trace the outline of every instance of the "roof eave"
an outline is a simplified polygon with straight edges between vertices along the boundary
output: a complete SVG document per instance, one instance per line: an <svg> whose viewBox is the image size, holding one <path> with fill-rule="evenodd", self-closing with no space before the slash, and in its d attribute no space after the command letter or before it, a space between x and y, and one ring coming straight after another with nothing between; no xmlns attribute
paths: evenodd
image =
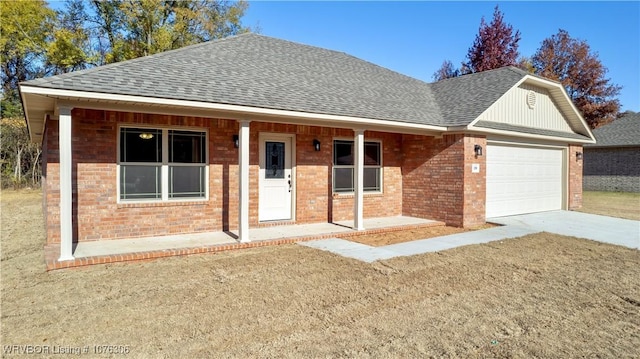
<svg viewBox="0 0 640 359"><path fill-rule="evenodd" d="M591 148L595 149L608 148L635 148L640 147L640 144L630 144L618 145L614 144L602 145L596 143L585 147L591 149Z"/></svg>
<svg viewBox="0 0 640 359"><path fill-rule="evenodd" d="M447 127L406 122L365 118L341 115L323 114L228 104L138 96L60 89L45 87L31 86L25 84L20 87L21 96L30 95L42 96L52 98L60 105L71 106L75 104L79 107L117 110L133 112L136 108L140 113L153 108L174 109L178 111L195 111L202 117L250 120L254 118L286 123L303 123L307 125L330 126L352 128L363 128L375 130L388 130L392 132L436 134L440 134L447 131ZM162 109L157 113L165 113ZM25 104L25 110L29 106Z"/></svg>
<svg viewBox="0 0 640 359"><path fill-rule="evenodd" d="M526 138L539 140L556 141L568 143L584 144L588 144L595 143L595 139L580 139L558 136L545 135L522 132L511 131L505 130L493 129L481 127L476 127L470 125L466 127L466 132L489 134L503 136Z"/></svg>
<svg viewBox="0 0 640 359"><path fill-rule="evenodd" d="M19 83L19 91L29 137L31 142L38 143L42 141L45 124L46 120L54 111L53 105L56 101L52 99L46 99L45 102L51 102L43 108L42 103L37 104L38 99L44 98L42 96L34 95L27 91L23 91L24 85Z"/></svg>
<svg viewBox="0 0 640 359"><path fill-rule="evenodd" d="M19 88L19 91L23 113L25 117L25 120L30 141L34 142L34 137L32 133L31 128L29 121L29 117L27 111L26 99L24 94L21 90L21 84L18 84Z"/></svg>

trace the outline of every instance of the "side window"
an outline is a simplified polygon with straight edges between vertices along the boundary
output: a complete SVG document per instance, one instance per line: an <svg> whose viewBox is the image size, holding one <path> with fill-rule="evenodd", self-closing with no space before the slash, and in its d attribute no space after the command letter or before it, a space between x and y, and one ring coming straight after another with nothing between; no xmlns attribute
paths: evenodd
<svg viewBox="0 0 640 359"><path fill-rule="evenodd" d="M169 198L204 198L206 181L205 177L206 167L206 134L202 132L185 131L169 130Z"/></svg>
<svg viewBox="0 0 640 359"><path fill-rule="evenodd" d="M364 176L363 183L364 191L373 191L377 192L381 191L381 184L382 182L381 178L382 174L381 159L381 147L379 142L365 142L364 147Z"/></svg>
<svg viewBox="0 0 640 359"><path fill-rule="evenodd" d="M353 141L343 140L334 140L333 165L333 191L336 193L348 193L354 191L354 145ZM364 168L363 189L367 192L380 192L382 188L381 186L382 180L382 160L381 146L380 142L365 142L364 147Z"/></svg>

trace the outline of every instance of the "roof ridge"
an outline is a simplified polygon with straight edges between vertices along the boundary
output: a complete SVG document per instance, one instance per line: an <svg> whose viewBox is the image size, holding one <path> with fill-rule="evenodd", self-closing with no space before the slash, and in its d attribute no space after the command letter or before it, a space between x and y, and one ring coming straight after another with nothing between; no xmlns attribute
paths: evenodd
<svg viewBox="0 0 640 359"><path fill-rule="evenodd" d="M509 70L524 76L525 75L534 75L523 70L515 66L511 65L505 66L488 70L459 75L459 76L444 79L437 81L432 82L429 84L437 84L454 80L465 79L478 76L485 75L489 73L501 71L505 71Z"/></svg>
<svg viewBox="0 0 640 359"><path fill-rule="evenodd" d="M185 46L175 49L168 50L153 54L107 64L100 65L85 69L41 78L37 79L20 82L20 84L30 84L28 83L39 84L48 83L52 81L68 79L78 76L102 71L143 61L147 61L150 59L156 59L167 56L176 52L201 47L215 43L218 43L235 38L251 34L250 32L240 34L232 35Z"/></svg>
<svg viewBox="0 0 640 359"><path fill-rule="evenodd" d="M419 82L425 85L429 85L430 83L389 68L380 65L367 60L348 53L344 51L330 49L295 41L273 37L261 34L255 33L250 34L268 39L273 41L274 40L292 44L299 46L303 46L342 55L360 61L377 68L403 76L409 80Z"/></svg>

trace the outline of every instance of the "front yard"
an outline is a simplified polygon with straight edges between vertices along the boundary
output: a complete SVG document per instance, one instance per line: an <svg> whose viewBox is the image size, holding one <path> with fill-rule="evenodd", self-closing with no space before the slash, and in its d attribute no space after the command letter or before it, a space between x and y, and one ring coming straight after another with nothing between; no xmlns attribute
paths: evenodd
<svg viewBox="0 0 640 359"><path fill-rule="evenodd" d="M109 356L133 358L274 357L596 357L631 358L640 356L640 251L551 234L537 234L515 239L368 264L298 245L287 245L166 259L139 263L126 263L44 272L41 193L35 191L2 192L1 287L1 332L3 356L11 357L6 350L17 345L86 351L87 357L108 357L103 352L120 348L127 353Z"/></svg>
<svg viewBox="0 0 640 359"><path fill-rule="evenodd" d="M640 193L610 192L598 192L592 191L583 193L583 207L578 211L589 213L636 220L640 221Z"/></svg>

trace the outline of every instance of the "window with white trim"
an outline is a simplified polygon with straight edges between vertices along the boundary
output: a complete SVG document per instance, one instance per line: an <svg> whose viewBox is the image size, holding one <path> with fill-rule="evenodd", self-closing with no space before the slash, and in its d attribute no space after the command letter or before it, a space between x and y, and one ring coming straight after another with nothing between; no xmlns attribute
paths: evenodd
<svg viewBox="0 0 640 359"><path fill-rule="evenodd" d="M205 131L175 129L120 127L119 153L119 199L123 201L140 200L158 200L206 198L207 179L206 172L207 135Z"/></svg>
<svg viewBox="0 0 640 359"><path fill-rule="evenodd" d="M334 140L333 153L333 192L338 193L345 193L354 192L354 141L344 140ZM363 189L366 192L381 192L382 188L382 155L380 142L364 142L364 166Z"/></svg>

